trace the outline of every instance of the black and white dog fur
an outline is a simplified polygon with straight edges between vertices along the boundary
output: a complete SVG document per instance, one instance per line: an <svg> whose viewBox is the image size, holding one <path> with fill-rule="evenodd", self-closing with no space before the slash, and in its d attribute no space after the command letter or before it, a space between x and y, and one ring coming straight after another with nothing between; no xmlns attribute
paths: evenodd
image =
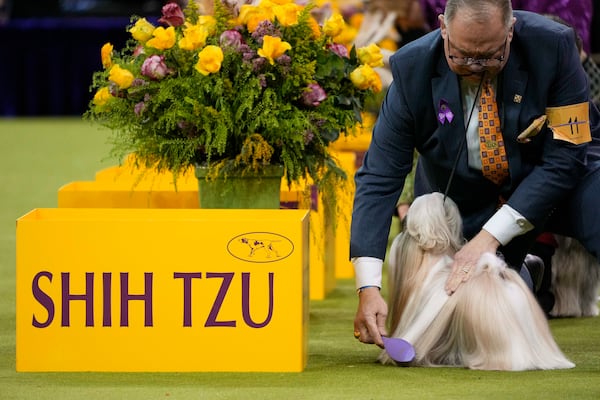
<svg viewBox="0 0 600 400"><path fill-rule="evenodd" d="M432 193L417 198L410 207L403 230L394 240L390 250L389 265L389 330L391 336L405 339L415 347L416 356L410 365L433 366L455 366L486 370L519 370L571 368L575 365L565 357L554 340L545 315L531 292L517 272L511 269L496 255L486 253L476 266L469 272L470 276L451 297L447 295L444 286L451 270L453 256L463 244L462 225L458 209L452 200L439 193ZM394 363L384 350L378 359L383 363Z"/></svg>

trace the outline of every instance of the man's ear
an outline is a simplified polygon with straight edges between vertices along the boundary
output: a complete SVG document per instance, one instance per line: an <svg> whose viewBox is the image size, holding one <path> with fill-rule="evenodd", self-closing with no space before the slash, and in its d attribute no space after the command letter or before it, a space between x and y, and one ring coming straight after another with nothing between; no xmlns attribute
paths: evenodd
<svg viewBox="0 0 600 400"><path fill-rule="evenodd" d="M513 16L512 23L509 30L508 37L509 42L511 42L513 37L514 31L514 27L517 20L517 18Z"/></svg>
<svg viewBox="0 0 600 400"><path fill-rule="evenodd" d="M445 39L447 34L446 30L445 19L444 21L444 16L445 15L441 14L439 16L438 14L438 19L441 31L441 34L444 39Z"/></svg>

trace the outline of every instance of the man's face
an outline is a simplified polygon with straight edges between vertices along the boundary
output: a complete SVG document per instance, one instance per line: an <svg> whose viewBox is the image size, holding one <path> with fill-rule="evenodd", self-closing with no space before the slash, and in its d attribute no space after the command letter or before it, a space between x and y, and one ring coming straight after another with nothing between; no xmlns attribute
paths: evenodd
<svg viewBox="0 0 600 400"><path fill-rule="evenodd" d="M446 25L442 16L440 16L441 35L444 40L444 51L450 69L464 79L474 82L479 82L484 74L491 78L497 75L505 65L509 55L513 32L514 18L509 29L504 23L500 9L490 9L490 17L485 20L477 19L472 16L472 10L466 9L457 11L453 20Z"/></svg>

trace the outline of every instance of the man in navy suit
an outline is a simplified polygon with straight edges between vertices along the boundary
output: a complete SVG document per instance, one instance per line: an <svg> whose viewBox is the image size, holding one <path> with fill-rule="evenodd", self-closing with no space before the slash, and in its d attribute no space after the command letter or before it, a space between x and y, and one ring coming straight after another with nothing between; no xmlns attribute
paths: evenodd
<svg viewBox="0 0 600 400"><path fill-rule="evenodd" d="M469 277L468 273L484 252L502 253L509 265L519 269L536 236L545 230L578 238L592 254L600 259L600 214L597 210L600 197L600 118L598 110L589 102L589 86L576 49L572 30L536 14L512 10L510 0L448 0L439 28L402 48L389 59L394 80L383 103L363 165L355 176L356 191L352 221L350 254L355 269L359 303L354 323L355 335L361 342L382 345L388 306L380 294L382 269L392 216L406 176L412 168L414 149L420 154L417 176L422 192L437 191L447 193L459 206L464 225L464 235L469 241L456 255L446 289L450 295ZM505 180L497 184L483 176L479 151L478 102L484 81L490 83L495 91L509 174Z"/></svg>

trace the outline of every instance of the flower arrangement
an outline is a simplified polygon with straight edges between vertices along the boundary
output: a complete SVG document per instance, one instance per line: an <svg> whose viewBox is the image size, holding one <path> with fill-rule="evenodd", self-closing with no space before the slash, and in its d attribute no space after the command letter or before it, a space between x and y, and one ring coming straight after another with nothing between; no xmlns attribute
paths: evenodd
<svg viewBox="0 0 600 400"><path fill-rule="evenodd" d="M341 135L349 135L361 120L361 112L367 99L381 89L381 81L374 68L383 65L378 46L372 45L358 49L338 43L333 39L343 31L345 22L339 13L334 13L320 24L311 13L313 4L301 5L289 0L263 0L258 4L235 8L216 0L214 14L201 16L193 0L183 10L175 3L165 4L157 27L144 18L134 16L128 30L133 37L121 51L115 51L109 42L101 50L103 69L94 73L92 88L95 94L85 117L112 130L113 155L122 158L133 152L138 166L172 171L176 175L195 165L206 165L218 174L234 170L259 172L265 165L282 164L289 183L308 178L316 183L333 176L343 179L345 175L329 153L328 146Z"/></svg>

